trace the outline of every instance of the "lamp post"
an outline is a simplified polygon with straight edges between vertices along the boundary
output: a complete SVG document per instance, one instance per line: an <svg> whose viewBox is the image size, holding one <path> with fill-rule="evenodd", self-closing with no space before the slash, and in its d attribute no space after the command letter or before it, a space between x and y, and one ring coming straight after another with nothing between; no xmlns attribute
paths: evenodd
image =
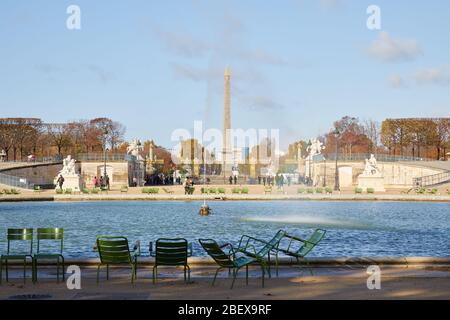
<svg viewBox="0 0 450 320"><path fill-rule="evenodd" d="M335 184L334 189L335 191L339 191L340 189L339 180L338 161L338 149L339 145L338 143L338 139L340 135L340 131L336 128L334 132L333 133L335 137L336 141L335 162Z"/></svg>
<svg viewBox="0 0 450 320"><path fill-rule="evenodd" d="M107 151L106 146L106 142L107 138L108 130L107 126L104 126L103 131L103 142L104 160L104 169L103 178L103 182L106 186L106 174L107 176L106 167L106 161L107 163L106 154Z"/></svg>
<svg viewBox="0 0 450 320"><path fill-rule="evenodd" d="M309 184L311 180L311 157L312 159L311 155L308 155L308 181L307 185L309 186ZM312 143L310 139L308 142L308 149L306 150L310 150L309 149L312 145Z"/></svg>

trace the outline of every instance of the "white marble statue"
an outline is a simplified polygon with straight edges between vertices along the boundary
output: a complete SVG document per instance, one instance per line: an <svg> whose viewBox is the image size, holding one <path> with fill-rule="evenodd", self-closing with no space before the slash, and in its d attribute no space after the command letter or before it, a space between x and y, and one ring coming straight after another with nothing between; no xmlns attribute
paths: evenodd
<svg viewBox="0 0 450 320"><path fill-rule="evenodd" d="M140 154L140 153L143 149L143 147L140 140L138 139L133 139L127 148L127 154L131 154L131 155L136 157L139 160L143 159L142 158Z"/></svg>
<svg viewBox="0 0 450 320"><path fill-rule="evenodd" d="M74 191L81 191L83 184L82 177L76 173L75 160L69 154L63 161L63 168L54 179L54 184L58 186L58 180L61 175L64 180L61 189L70 189Z"/></svg>
<svg viewBox="0 0 450 320"><path fill-rule="evenodd" d="M325 149L322 142L321 142L317 139L313 139L310 146L308 146L307 151L308 152L309 152L308 158L311 159L315 156L321 154L321 151Z"/></svg>
<svg viewBox="0 0 450 320"><path fill-rule="evenodd" d="M365 159L365 168L363 174L363 175L368 176L372 176L381 174L377 166L377 161L374 155L372 154L371 153L370 159Z"/></svg>
<svg viewBox="0 0 450 320"><path fill-rule="evenodd" d="M372 153L370 158L365 160L365 166L364 170L362 174L358 176L358 187L364 190L370 188L377 192L385 192L385 186L383 174L382 174L377 165L377 161Z"/></svg>
<svg viewBox="0 0 450 320"><path fill-rule="evenodd" d="M73 176L77 175L75 171L75 159L72 159L71 155L69 155L64 159L63 160L63 168L59 173L60 175L67 176Z"/></svg>

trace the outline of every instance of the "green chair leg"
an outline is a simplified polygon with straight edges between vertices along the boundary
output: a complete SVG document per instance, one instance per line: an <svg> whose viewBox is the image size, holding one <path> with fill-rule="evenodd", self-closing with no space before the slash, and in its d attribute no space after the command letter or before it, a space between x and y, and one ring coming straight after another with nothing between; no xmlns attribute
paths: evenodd
<svg viewBox="0 0 450 320"><path fill-rule="evenodd" d="M265 276L265 267L263 263L261 264L262 276L262 287L264 287L265 283L264 284L265 278L264 280Z"/></svg>
<svg viewBox="0 0 450 320"><path fill-rule="evenodd" d="M5 272L6 278L6 282L9 282L9 276L8 263L8 259L6 259L5 262L5 268L6 274Z"/></svg>
<svg viewBox="0 0 450 320"><path fill-rule="evenodd" d="M239 269L233 269L233 278L231 286L230 290L231 288L232 290L236 279L237 274Z"/></svg>
<svg viewBox="0 0 450 320"><path fill-rule="evenodd" d="M99 272L101 265L98 265L97 269L96 280L98 286L99 283Z"/></svg>
<svg viewBox="0 0 450 320"><path fill-rule="evenodd" d="M279 274L279 263L278 254L277 252L275 257L276 271L276 275L278 278Z"/></svg>
<svg viewBox="0 0 450 320"><path fill-rule="evenodd" d="M246 265L246 285L248 285L248 273L249 275L248 269L248 265Z"/></svg>
<svg viewBox="0 0 450 320"><path fill-rule="evenodd" d="M217 268L217 269L215 273L214 280L213 278L212 286L214 286L218 273L221 268L222 270L222 267L221 267ZM230 272L230 267L229 269L229 274Z"/></svg>
<svg viewBox="0 0 450 320"><path fill-rule="evenodd" d="M152 274L153 280L153 284L157 283L156 282L157 272L157 266L154 266L153 269L153 276Z"/></svg>
<svg viewBox="0 0 450 320"><path fill-rule="evenodd" d="M26 257L23 262L23 281L25 285L26 282Z"/></svg>

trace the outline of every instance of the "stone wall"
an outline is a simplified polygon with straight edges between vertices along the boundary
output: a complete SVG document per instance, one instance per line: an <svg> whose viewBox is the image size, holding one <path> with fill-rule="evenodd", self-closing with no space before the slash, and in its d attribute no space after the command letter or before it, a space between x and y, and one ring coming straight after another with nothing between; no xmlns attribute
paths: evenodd
<svg viewBox="0 0 450 320"><path fill-rule="evenodd" d="M106 170L108 175L110 179L110 187L120 187L124 185L129 185L130 177L129 175L132 171L132 163L124 161L122 162L107 162L106 166ZM93 182L94 176L98 178L103 175L104 169L104 162L80 162L80 169L81 175L87 188L93 188Z"/></svg>
<svg viewBox="0 0 450 320"><path fill-rule="evenodd" d="M1 172L8 175L24 178L29 182L33 184L39 184L43 185L48 184L53 184L54 179L62 168L62 164L37 164L33 165L25 165L22 167L17 167L15 168L2 170Z"/></svg>
<svg viewBox="0 0 450 320"><path fill-rule="evenodd" d="M384 178L385 185L389 188L401 187L408 188L413 186L413 178L436 174L443 172L444 171L437 168L426 167L426 162L424 163L419 162L408 164L410 163L392 162L378 162L378 166ZM312 175L320 177L321 182L325 173L326 177L326 185L334 185L335 166L334 162L326 161L328 162L314 163L312 166ZM338 167L352 167L353 181L353 185L357 185L357 177L364 172L364 162L338 162Z"/></svg>

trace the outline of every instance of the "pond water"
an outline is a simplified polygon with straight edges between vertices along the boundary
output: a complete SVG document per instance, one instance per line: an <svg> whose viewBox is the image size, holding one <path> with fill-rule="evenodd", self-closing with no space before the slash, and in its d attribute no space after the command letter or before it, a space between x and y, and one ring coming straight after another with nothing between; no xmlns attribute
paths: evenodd
<svg viewBox="0 0 450 320"><path fill-rule="evenodd" d="M212 238L222 242L237 244L242 233L268 240L281 228L304 238L316 228L322 228L328 231L326 239L312 252L311 256L329 257L344 256L427 256L450 257L450 203L364 202L262 201L239 201L209 202L214 214L203 218L197 213L202 202L150 201L125 202L44 202L0 203L0 252L6 252L6 228L45 227L60 227L65 229L64 251L65 257L96 257L97 253L92 250L97 235L124 235L131 241L141 240L143 253L148 253L148 241L154 241L160 237L183 237L193 242L194 255L201 256L205 254L199 245L197 239L202 238Z"/></svg>

